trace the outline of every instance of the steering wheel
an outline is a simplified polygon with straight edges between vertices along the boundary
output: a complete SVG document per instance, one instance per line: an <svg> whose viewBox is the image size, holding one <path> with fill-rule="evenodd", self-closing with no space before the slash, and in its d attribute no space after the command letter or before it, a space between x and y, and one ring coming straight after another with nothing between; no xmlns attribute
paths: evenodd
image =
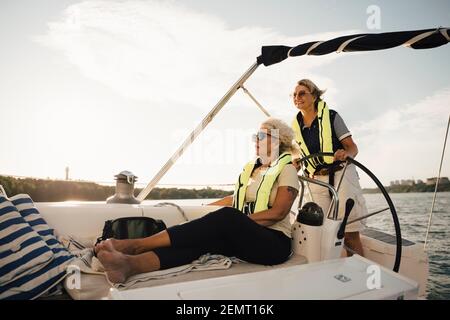
<svg viewBox="0 0 450 320"><path fill-rule="evenodd" d="M338 161L341 163L347 162L348 163L353 164L367 174L373 181L377 186L382 193L390 209L395 229L396 243L396 248L395 261L393 269L394 272L398 272L400 267L401 258L402 252L402 243L401 230L399 221L397 213L394 205L388 193L382 184L374 174L366 167L357 161L349 157L344 161ZM300 159L301 163L313 158L332 157L335 155L332 153L324 153L323 152L309 155ZM383 210L370 215L371 216L380 213L386 210Z"/></svg>

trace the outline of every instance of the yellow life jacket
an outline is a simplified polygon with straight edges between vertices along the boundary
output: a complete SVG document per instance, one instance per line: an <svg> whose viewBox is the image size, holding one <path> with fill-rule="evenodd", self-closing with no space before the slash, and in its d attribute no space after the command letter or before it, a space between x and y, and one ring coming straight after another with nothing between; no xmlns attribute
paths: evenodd
<svg viewBox="0 0 450 320"><path fill-rule="evenodd" d="M320 152L329 153L333 153L332 132L329 108L323 100L319 100L318 105L318 120L319 130ZM295 139L300 146L303 156L307 156L311 154L310 153L307 145L304 140L302 135L300 125L296 116L292 123L292 127L294 131L295 135ZM313 175L317 166L324 163L329 164L333 163L333 156L328 156L324 157L322 163L316 159L310 159L305 162L306 170L309 175Z"/></svg>
<svg viewBox="0 0 450 320"><path fill-rule="evenodd" d="M269 206L270 194L274 183L286 164L292 163L292 158L290 153L286 152L279 156L276 160L272 162L262 178L256 195L256 199L251 213L267 210ZM256 165L256 161L251 161L246 164L236 183L233 198L233 207L241 211L244 211L245 196L250 177Z"/></svg>

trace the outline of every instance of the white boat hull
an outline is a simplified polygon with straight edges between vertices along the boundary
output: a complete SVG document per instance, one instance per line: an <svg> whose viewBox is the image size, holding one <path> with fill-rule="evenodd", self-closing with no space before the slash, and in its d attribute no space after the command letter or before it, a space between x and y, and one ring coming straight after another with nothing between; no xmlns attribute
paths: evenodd
<svg viewBox="0 0 450 320"><path fill-rule="evenodd" d="M310 299L413 299L424 295L428 270L428 262L424 253L417 251L418 246L404 250L400 275L391 271L395 245L364 235L362 239L367 259L360 256L310 263L300 256L291 258L291 263L265 268L267 267L248 264L247 269L241 273L239 266L234 266L228 271L219 272L216 277L203 276L198 271L194 281L190 278L176 277L168 281L154 282L147 287L120 291L113 289L108 298L133 299ZM128 216L146 216L163 220L168 227L198 218L219 208L212 206L182 206L183 214L176 207L145 205L108 204L103 202L65 202L61 203L35 203L50 226L61 236L71 235L92 243L100 236L105 220ZM373 272L370 266L377 268L380 281L379 286L368 286ZM71 297L79 299L102 297L82 294L76 291ZM104 296L109 292L108 283L104 280L106 290L100 291ZM298 261L294 266L292 261Z"/></svg>

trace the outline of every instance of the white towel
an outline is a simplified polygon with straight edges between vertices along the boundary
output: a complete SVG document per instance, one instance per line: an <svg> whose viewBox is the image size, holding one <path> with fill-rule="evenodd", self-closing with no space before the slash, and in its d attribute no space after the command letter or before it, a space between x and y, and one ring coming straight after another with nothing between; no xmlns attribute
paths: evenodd
<svg viewBox="0 0 450 320"><path fill-rule="evenodd" d="M189 264L184 265L168 269L155 271L132 276L124 283L113 284L114 287L120 289L127 289L139 282L143 282L154 279L163 279L187 273L193 271L219 270L228 269L232 266L233 263L240 263L244 261L234 257L228 257L221 255L211 254L207 254L203 255L196 260Z"/></svg>
<svg viewBox="0 0 450 320"><path fill-rule="evenodd" d="M100 269L103 267L96 257L94 255L93 249L88 248L76 251L72 249L71 253L75 255L75 259L71 262L70 266L76 266L82 273L93 274L104 274L104 270Z"/></svg>
<svg viewBox="0 0 450 320"><path fill-rule="evenodd" d="M73 238L69 237L64 243L76 257L71 263L71 266L77 266L81 273L90 274L100 274L104 275L110 285L120 289L127 289L139 282L143 282L154 279L163 279L187 273L193 271L220 270L229 269L233 263L238 263L245 262L237 258L214 254L206 254L193 261L192 263L168 269L155 271L132 276L124 283L114 284L108 281L102 263L94 256L93 247L79 250L76 248L82 248L83 246ZM74 241L77 246L74 246ZM83 243L89 242L88 240Z"/></svg>

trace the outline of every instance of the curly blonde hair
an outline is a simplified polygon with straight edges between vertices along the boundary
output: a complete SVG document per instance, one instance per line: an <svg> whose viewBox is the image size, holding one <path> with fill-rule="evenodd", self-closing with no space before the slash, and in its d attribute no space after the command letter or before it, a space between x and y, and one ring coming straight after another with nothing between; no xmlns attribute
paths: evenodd
<svg viewBox="0 0 450 320"><path fill-rule="evenodd" d="M281 154L285 152L289 152L293 155L297 155L300 149L298 145L295 141L295 135L293 129L287 124L283 121L279 119L275 118L268 118L260 125L269 130L277 130L277 136L279 140L280 145L279 146L279 153Z"/></svg>

